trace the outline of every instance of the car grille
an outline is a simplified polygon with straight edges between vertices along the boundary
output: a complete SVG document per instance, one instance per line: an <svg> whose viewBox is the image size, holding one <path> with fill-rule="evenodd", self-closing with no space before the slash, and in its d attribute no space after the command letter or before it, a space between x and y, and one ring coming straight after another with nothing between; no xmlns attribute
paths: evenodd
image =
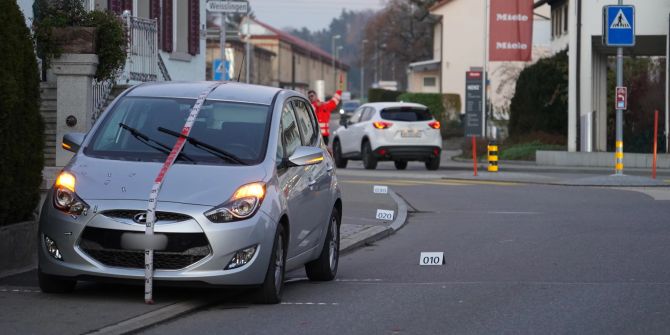
<svg viewBox="0 0 670 335"><path fill-rule="evenodd" d="M78 246L87 254L99 262L108 266L127 268L144 268L144 250L126 250L121 247L121 235L127 231L88 227L84 231ZM154 269L175 270L182 269L199 261L211 254L211 248L204 233L165 233L168 240L167 247L163 250L154 252Z"/></svg>
<svg viewBox="0 0 670 335"><path fill-rule="evenodd" d="M109 210L100 213L103 215L112 218L127 219L132 220L138 214L147 212L143 210ZM157 221L168 221L177 222L184 221L192 219L190 216L178 213L166 212L162 212L158 211L160 212L156 212L156 217Z"/></svg>

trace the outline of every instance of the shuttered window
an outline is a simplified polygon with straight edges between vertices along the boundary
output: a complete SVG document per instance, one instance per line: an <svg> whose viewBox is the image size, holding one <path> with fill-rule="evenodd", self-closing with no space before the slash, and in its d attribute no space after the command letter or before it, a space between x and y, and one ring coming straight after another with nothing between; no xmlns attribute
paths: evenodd
<svg viewBox="0 0 670 335"><path fill-rule="evenodd" d="M152 19L157 19L158 35L158 47L160 48L162 45L162 32L161 19L160 0L150 0L149 9L149 18Z"/></svg>
<svg viewBox="0 0 670 335"><path fill-rule="evenodd" d="M189 0L188 5L188 53L192 55L197 55L200 51L200 6L198 0Z"/></svg>
<svg viewBox="0 0 670 335"><path fill-rule="evenodd" d="M124 10L130 10L132 14L133 6L133 1L131 0L108 0L108 8L112 11L117 14L122 14Z"/></svg>
<svg viewBox="0 0 670 335"><path fill-rule="evenodd" d="M173 0L163 0L163 6L161 41L161 49L166 52L173 52Z"/></svg>

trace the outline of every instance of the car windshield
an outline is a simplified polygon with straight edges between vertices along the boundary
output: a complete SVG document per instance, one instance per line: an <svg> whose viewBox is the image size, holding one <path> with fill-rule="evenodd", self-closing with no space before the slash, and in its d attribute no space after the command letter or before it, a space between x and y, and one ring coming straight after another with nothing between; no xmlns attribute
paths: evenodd
<svg viewBox="0 0 670 335"><path fill-rule="evenodd" d="M412 107L394 107L390 108L386 108L380 112L381 118L385 120L396 121L406 121L410 122L417 121L428 121L432 120L432 116L428 109L424 108Z"/></svg>
<svg viewBox="0 0 670 335"><path fill-rule="evenodd" d="M189 99L155 98L151 97L125 97L116 104L114 108L105 118L102 125L97 129L91 142L83 151L88 156L110 159L141 161L164 161L167 156L163 147L173 148L177 138L159 129L161 127L174 132L181 132L195 100ZM176 163L231 164L252 164L261 162L264 158L270 119L270 110L269 106L222 101L206 101L194 123L190 137L239 158L239 162L224 159L188 142L184 145L183 154Z"/></svg>
<svg viewBox="0 0 670 335"><path fill-rule="evenodd" d="M344 102L343 105L343 109L350 111L352 111L359 107L360 105L361 104L357 102L353 102L349 101L351 102Z"/></svg>

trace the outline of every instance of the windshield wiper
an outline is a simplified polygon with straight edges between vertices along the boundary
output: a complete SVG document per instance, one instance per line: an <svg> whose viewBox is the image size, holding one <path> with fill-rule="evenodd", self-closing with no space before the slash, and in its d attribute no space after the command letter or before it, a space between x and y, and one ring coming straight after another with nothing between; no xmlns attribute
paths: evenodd
<svg viewBox="0 0 670 335"><path fill-rule="evenodd" d="M138 130L123 123L119 123L120 127L128 131L137 139L142 143L143 143L150 147L169 155L171 151L170 147L156 140L150 138ZM187 160L193 163L193 164L197 164L195 160L194 160L185 154L180 152L177 158L182 158ZM151 142L156 143L158 146L150 144Z"/></svg>
<svg viewBox="0 0 670 335"><path fill-rule="evenodd" d="M224 150L210 145L192 137L188 136L184 136L180 133L162 127L158 127L158 131L160 131L172 136L177 137L184 137L190 144L222 159L235 163L242 165L250 165L235 155Z"/></svg>

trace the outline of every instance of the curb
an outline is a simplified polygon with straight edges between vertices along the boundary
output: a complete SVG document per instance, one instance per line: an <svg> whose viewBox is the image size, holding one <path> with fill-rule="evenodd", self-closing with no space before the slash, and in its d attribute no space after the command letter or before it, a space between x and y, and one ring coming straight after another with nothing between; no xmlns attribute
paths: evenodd
<svg viewBox="0 0 670 335"><path fill-rule="evenodd" d="M390 226L386 227L380 226L375 226L364 230L355 234L351 237L343 239L340 243L340 253L350 252L366 244L371 243L391 235L404 226L407 220L408 206L406 202L391 189L389 187L389 194L396 203L398 214Z"/></svg>
<svg viewBox="0 0 670 335"><path fill-rule="evenodd" d="M131 318L116 324L111 325L86 333L86 335L117 335L135 333L139 331L153 326L166 321L171 320L179 316L208 306L217 302L217 299L208 299L203 301L192 301L178 302L139 316Z"/></svg>

